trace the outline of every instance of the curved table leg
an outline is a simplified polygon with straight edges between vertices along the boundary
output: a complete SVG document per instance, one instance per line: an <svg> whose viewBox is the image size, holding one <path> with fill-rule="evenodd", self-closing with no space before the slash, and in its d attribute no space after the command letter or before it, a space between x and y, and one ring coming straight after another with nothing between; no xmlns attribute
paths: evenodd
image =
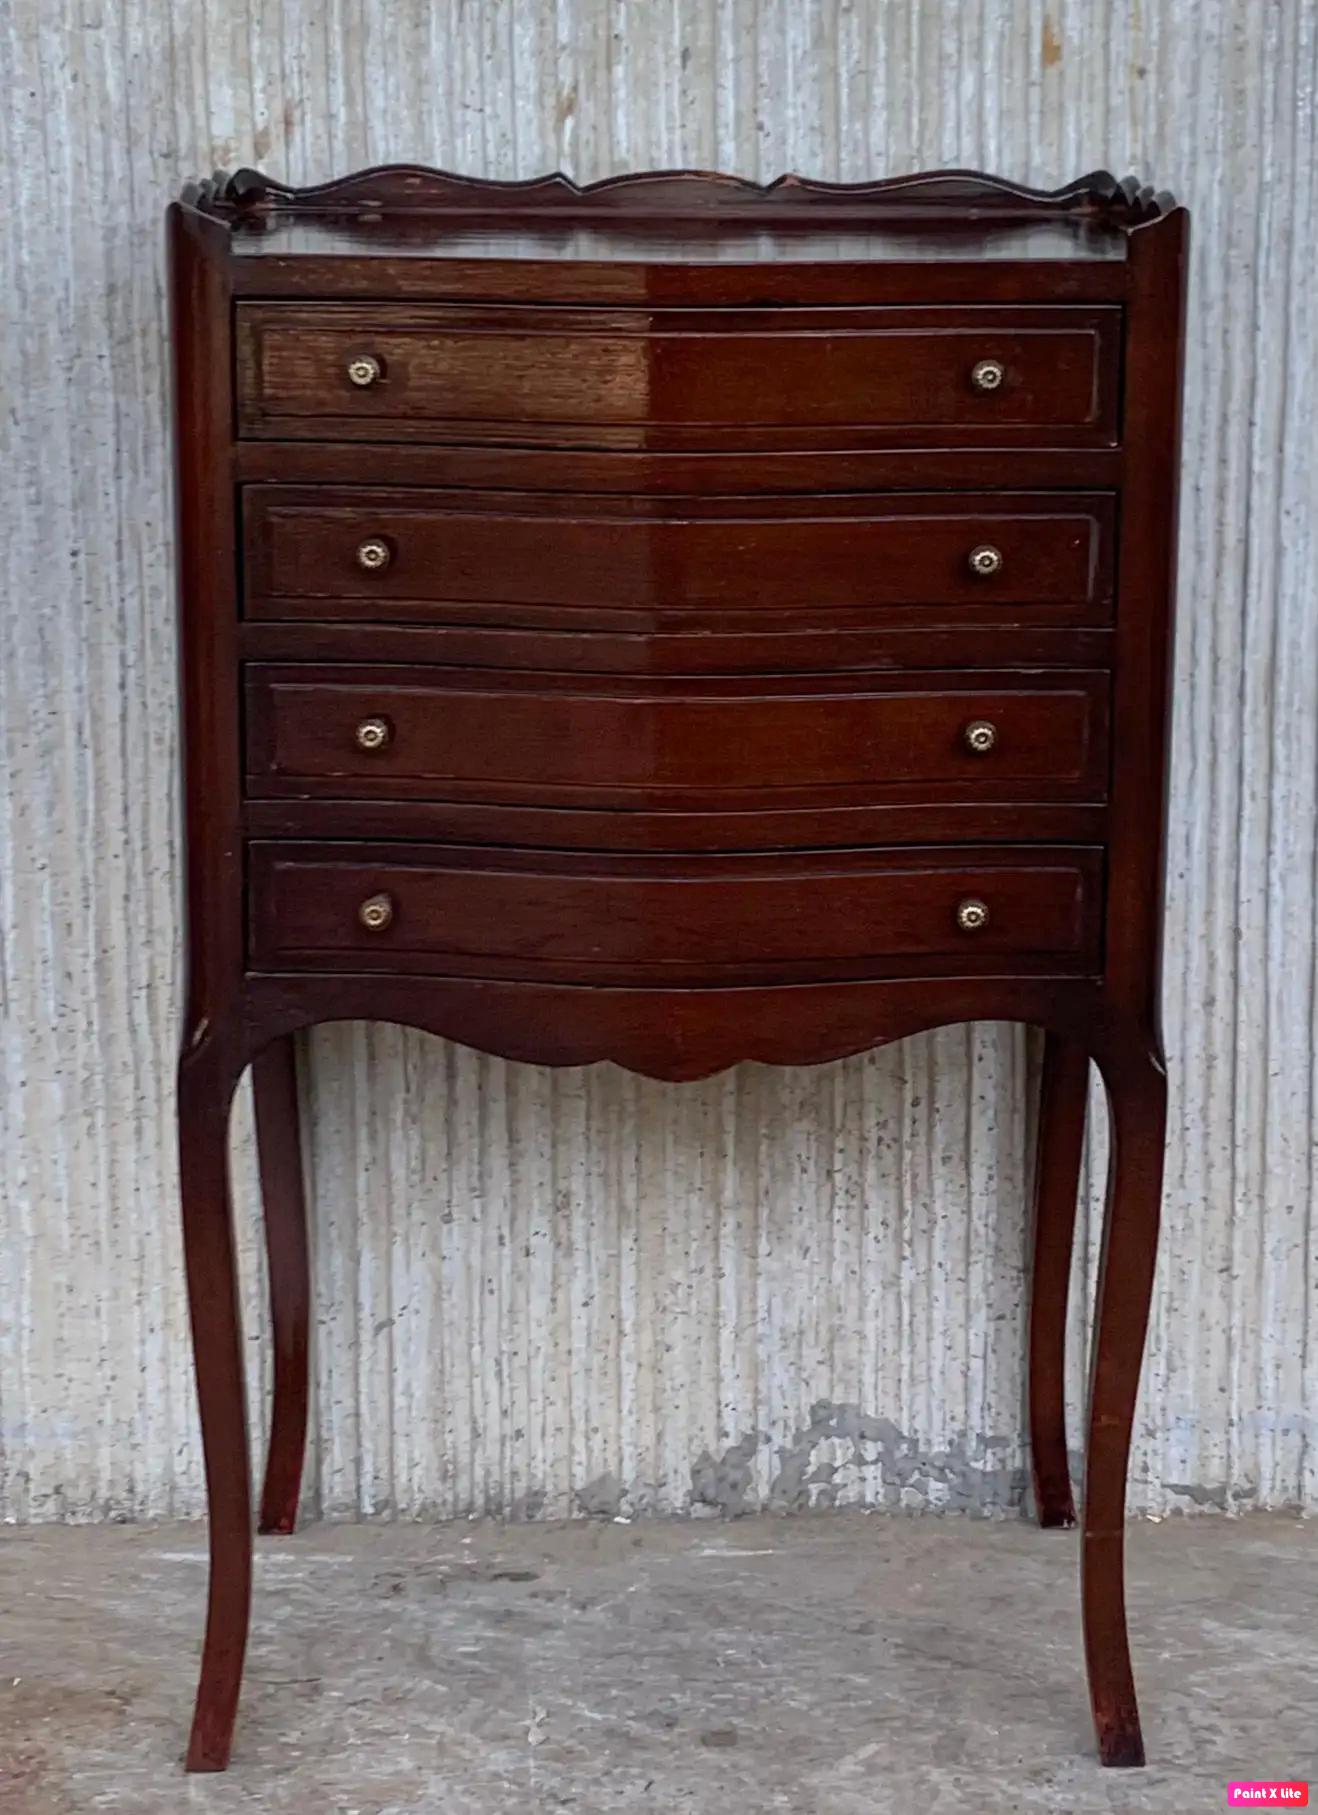
<svg viewBox="0 0 1318 1815"><path fill-rule="evenodd" d="M178 1071L178 1103L183 1234L209 1506L210 1573L206 1633L187 1763L188 1771L222 1771L228 1762L248 1632L252 1571L251 1497L239 1295L228 1173L228 1115L239 1067L234 1050L212 1034L184 1053Z"/></svg>
<svg viewBox="0 0 1318 1815"><path fill-rule="evenodd" d="M1040 1527L1073 1527L1076 1521L1068 1459L1065 1418L1065 1334L1076 1208L1086 1117L1089 1056L1081 1046L1049 1032L1044 1049L1033 1192L1033 1258L1029 1342L1029 1414L1032 1476L1036 1514Z"/></svg>
<svg viewBox="0 0 1318 1815"><path fill-rule="evenodd" d="M305 1451L308 1411L310 1276L306 1205L300 1141L295 1038L286 1034L275 1039L253 1058L252 1075L274 1347L273 1407L258 1529L263 1533L292 1533L296 1524Z"/></svg>
<svg viewBox="0 0 1318 1815"><path fill-rule="evenodd" d="M1128 1643L1124 1588L1124 1518L1128 1457L1153 1284L1160 1213L1166 1118L1166 1079L1161 1056L1152 1042L1133 1040L1100 1059L1110 1107L1110 1160L1093 1347L1082 1542L1082 1601L1087 1670L1100 1759L1107 1766L1139 1766L1145 1761Z"/></svg>

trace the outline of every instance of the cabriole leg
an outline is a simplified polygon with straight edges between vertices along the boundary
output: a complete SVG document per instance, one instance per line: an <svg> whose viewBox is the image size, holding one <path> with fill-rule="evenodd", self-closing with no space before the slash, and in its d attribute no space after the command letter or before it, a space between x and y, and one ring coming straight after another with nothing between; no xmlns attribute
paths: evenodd
<svg viewBox="0 0 1318 1815"><path fill-rule="evenodd" d="M187 1763L188 1771L222 1771L228 1763L248 1632L252 1570L251 1495L238 1281L228 1174L228 1123L238 1066L236 1052L212 1035L184 1053L179 1066L178 1101L183 1236L209 1508L210 1572L206 1633Z"/></svg>
<svg viewBox="0 0 1318 1815"><path fill-rule="evenodd" d="M1077 1197L1085 1128L1089 1057L1082 1047L1049 1031L1044 1048L1033 1193L1033 1255L1029 1347L1029 1415L1033 1488L1037 1519L1041 1527L1070 1527L1076 1524L1065 1427L1065 1335Z"/></svg>
<svg viewBox="0 0 1318 1815"><path fill-rule="evenodd" d="M1107 1766L1139 1766L1145 1761L1128 1644L1124 1588L1124 1518L1128 1456L1153 1283L1160 1212L1166 1119L1166 1078L1160 1054L1151 1043L1133 1042L1100 1059L1108 1095L1111 1149L1094 1333L1082 1540L1082 1598L1087 1670L1100 1759Z"/></svg>
<svg viewBox="0 0 1318 1815"><path fill-rule="evenodd" d="M273 1040L253 1060L252 1075L274 1347L273 1407L259 1523L261 1533L290 1533L295 1529L305 1452L308 1410L310 1275L306 1205L300 1140L295 1038L286 1034Z"/></svg>

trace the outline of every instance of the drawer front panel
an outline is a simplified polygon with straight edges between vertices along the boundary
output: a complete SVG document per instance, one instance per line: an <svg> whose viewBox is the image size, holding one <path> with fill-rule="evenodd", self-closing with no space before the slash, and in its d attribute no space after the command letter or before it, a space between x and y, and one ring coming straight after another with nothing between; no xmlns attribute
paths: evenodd
<svg viewBox="0 0 1318 1815"><path fill-rule="evenodd" d="M501 306L239 304L237 314L239 423L245 434L660 448L820 445L842 430L868 444L929 440L985 446L1043 440L1056 445L1094 445L1116 440L1120 309L1070 307L875 308L642 311Z"/></svg>
<svg viewBox="0 0 1318 1815"><path fill-rule="evenodd" d="M666 859L421 847L367 850L258 843L250 847L253 963L264 969L363 969L615 982L693 983L762 978L1032 971L1088 975L1098 964L1101 893L1100 853L1076 847L1048 848L1025 857L1011 850L855 852Z"/></svg>
<svg viewBox="0 0 1318 1815"><path fill-rule="evenodd" d="M1108 676L1098 671L1028 676L958 673L621 682L610 677L527 675L416 669L311 668L255 664L247 670L249 795L355 799L426 799L661 808L847 803L907 798L987 800L1103 799L1106 792Z"/></svg>
<svg viewBox="0 0 1318 1815"><path fill-rule="evenodd" d="M1113 506L1108 496L1056 494L673 500L259 486L243 493L249 617L269 619L466 622L605 628L649 623L691 628L799 623L911 622L1101 624L1111 619Z"/></svg>

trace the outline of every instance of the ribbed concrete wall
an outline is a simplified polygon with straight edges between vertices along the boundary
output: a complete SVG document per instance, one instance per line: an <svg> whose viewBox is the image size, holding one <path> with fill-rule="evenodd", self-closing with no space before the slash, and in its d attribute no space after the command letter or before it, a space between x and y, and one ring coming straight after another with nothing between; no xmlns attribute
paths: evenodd
<svg viewBox="0 0 1318 1815"><path fill-rule="evenodd" d="M505 176L689 164L855 178L948 162L1050 183L1099 164L1147 173L1189 199L1195 224L1166 1003L1174 1095L1165 1242L1134 1464L1134 1502L1147 1509L1318 1503L1318 1267L1312 1230L1318 485L1314 283L1316 18L1311 0L965 0L965 4L474 0L86 0L78 6L9 0L0 9L6 219L1 239L4 524L0 1118L0 1513L17 1520L195 1513L202 1503L174 1198L172 1071L179 1016L178 820L160 228L163 203L187 176L251 160L304 182L394 156ZM892 1506L1008 1506L1020 1491L1026 1046L1020 1034L957 1030L813 1072L741 1071L696 1087L665 1088L617 1074L523 1070L394 1030L338 1029L310 1042L318 1325L314 1503L328 1512L538 1512L860 1500ZM236 1136L244 1223L254 1211L246 1106ZM263 1380L260 1280L252 1259L253 1378Z"/></svg>

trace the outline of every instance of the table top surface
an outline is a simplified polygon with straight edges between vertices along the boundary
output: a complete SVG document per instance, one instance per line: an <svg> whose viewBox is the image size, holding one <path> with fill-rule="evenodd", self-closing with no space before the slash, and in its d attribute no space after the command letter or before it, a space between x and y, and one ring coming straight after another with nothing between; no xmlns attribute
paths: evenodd
<svg viewBox="0 0 1318 1815"><path fill-rule="evenodd" d="M638 222L532 221L526 218L491 219L474 214L384 216L365 210L325 213L290 211L270 214L234 231L231 247L238 256L381 256L438 259L738 265L850 262L1120 261L1126 257L1127 235L1097 221L1059 218L1028 222L986 221L962 224L792 225L761 226L752 219Z"/></svg>

